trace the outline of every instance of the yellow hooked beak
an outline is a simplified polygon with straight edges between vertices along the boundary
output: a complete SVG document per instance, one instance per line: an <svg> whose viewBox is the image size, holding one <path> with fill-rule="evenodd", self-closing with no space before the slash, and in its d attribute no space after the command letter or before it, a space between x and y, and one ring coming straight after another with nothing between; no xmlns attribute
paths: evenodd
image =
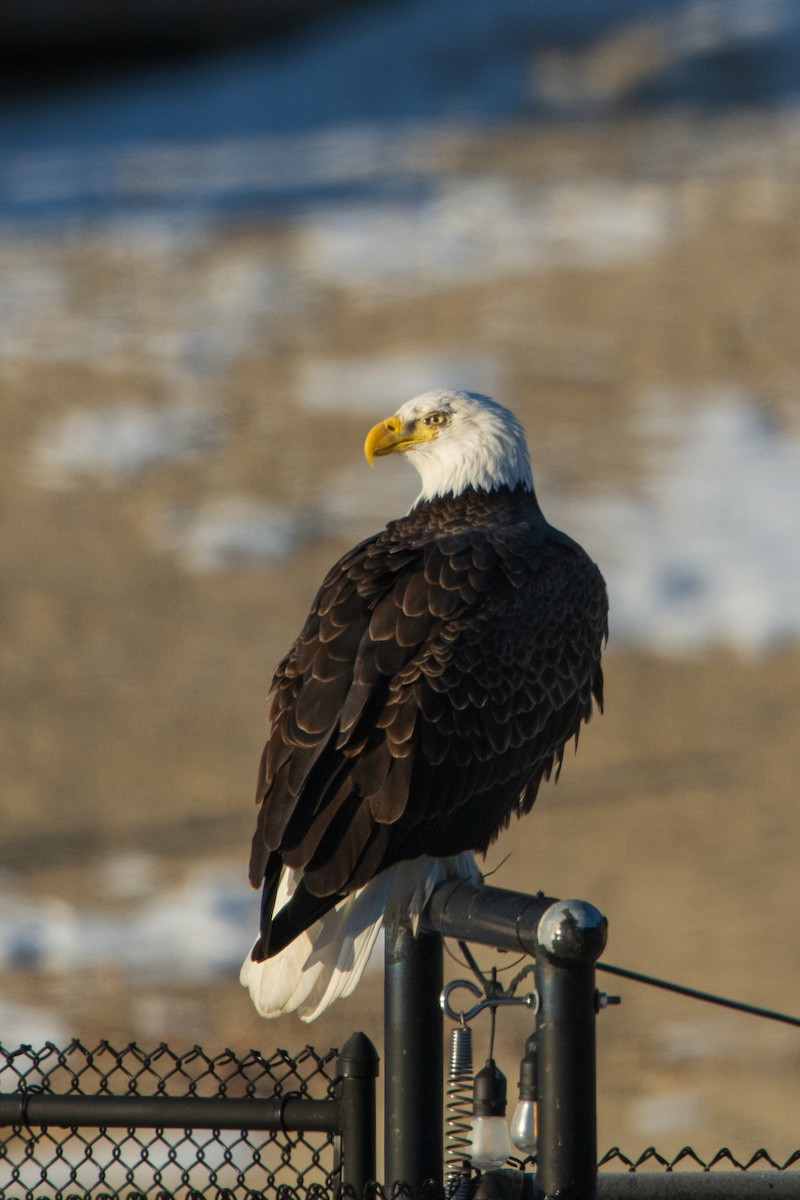
<svg viewBox="0 0 800 1200"><path fill-rule="evenodd" d="M436 434L419 421L414 421L404 425L398 416L391 416L380 422L371 429L367 435L364 446L365 456L369 464L373 466L373 459L403 450L416 443L430 440Z"/></svg>

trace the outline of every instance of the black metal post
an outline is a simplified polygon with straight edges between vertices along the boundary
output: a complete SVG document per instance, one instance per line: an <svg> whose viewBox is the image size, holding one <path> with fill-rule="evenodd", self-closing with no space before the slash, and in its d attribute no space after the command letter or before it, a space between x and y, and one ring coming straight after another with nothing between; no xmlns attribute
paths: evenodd
<svg viewBox="0 0 800 1200"><path fill-rule="evenodd" d="M595 963L605 946L607 921L597 909L584 901L566 900L554 903L539 921L534 973L538 995L537 1034L539 1109L537 1197L564 1200L593 1200L597 1193L595 1021Z"/></svg>
<svg viewBox="0 0 800 1200"><path fill-rule="evenodd" d="M343 1047L338 1060L340 1113L341 1119L342 1171L341 1186L350 1188L356 1198L362 1197L367 1183L376 1181L376 1110L375 1081L379 1072L379 1057L373 1044L362 1031L351 1035Z"/></svg>
<svg viewBox="0 0 800 1200"><path fill-rule="evenodd" d="M443 1132L443 1016L438 1002L443 980L441 937L436 934L421 932L415 937L408 925L386 931L385 947L384 1021L385 1097L384 1184L388 1190L397 1182L417 1188L430 1179L438 1189L442 1184Z"/></svg>

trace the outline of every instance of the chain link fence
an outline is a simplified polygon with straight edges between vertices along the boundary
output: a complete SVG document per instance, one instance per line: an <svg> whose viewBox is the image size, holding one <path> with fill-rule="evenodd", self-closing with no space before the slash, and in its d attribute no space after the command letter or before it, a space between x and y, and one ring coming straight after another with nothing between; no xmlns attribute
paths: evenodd
<svg viewBox="0 0 800 1200"><path fill-rule="evenodd" d="M775 1159L766 1149L760 1148L747 1158L738 1158L725 1146L709 1157L705 1158L697 1153L691 1146L685 1146L672 1157L666 1157L651 1145L634 1158L629 1157L618 1147L612 1147L599 1159L599 1169L610 1167L632 1173L645 1170L660 1170L671 1172L680 1169L709 1172L719 1168L741 1172L754 1170L784 1172L800 1165L800 1149L794 1151L784 1160Z"/></svg>
<svg viewBox="0 0 800 1200"><path fill-rule="evenodd" d="M128 1200L220 1196L249 1198L277 1191L310 1197L332 1194L339 1180L338 1140L333 1133L296 1133L285 1127L266 1132L262 1130L111 1128L39 1128L25 1121L26 1107L35 1097L172 1097L231 1100L266 1098L326 1100L335 1096L337 1050L320 1054L308 1046L295 1057L280 1049L267 1058L253 1050L240 1057L229 1049L212 1056L197 1046L181 1054L162 1044L149 1051L133 1044L117 1049L105 1040L91 1048L74 1039L64 1050L48 1043L41 1048L0 1049L0 1092L20 1094L20 1122L3 1129L0 1156L3 1200L42 1200L46 1198L123 1196Z"/></svg>
<svg viewBox="0 0 800 1200"><path fill-rule="evenodd" d="M138 1127L55 1127L26 1121L26 1111L35 1097L91 1097L101 1104L124 1097L165 1097L233 1102L260 1099L334 1101L338 1079L338 1050L319 1053L308 1045L295 1057L280 1049L267 1058L255 1050L239 1056L229 1049L212 1055L197 1046L179 1054L164 1043L148 1051L134 1044L118 1049L105 1040L90 1048L75 1039L63 1050L48 1042L42 1047L0 1048L0 1090L4 1099L18 1098L19 1122L6 1125L0 1138L0 1192L5 1200L108 1200L112 1197L127 1200L260 1200L265 1194L285 1200L323 1200L349 1193L341 1184L339 1139L334 1132L295 1132L283 1125L273 1130L167 1129ZM651 1146L633 1158L614 1146L599 1158L600 1184L607 1170L629 1174L724 1171L789 1174L799 1183L800 1148L779 1162L763 1148L741 1160L725 1147L705 1159L688 1145L669 1158ZM535 1171L537 1158L511 1158L506 1166L519 1171ZM371 1200L400 1193L376 1184L367 1190ZM114 1122L113 1108L107 1104L110 1125ZM472 1187L479 1183L479 1172L473 1172ZM463 1195L464 1179L456 1185Z"/></svg>

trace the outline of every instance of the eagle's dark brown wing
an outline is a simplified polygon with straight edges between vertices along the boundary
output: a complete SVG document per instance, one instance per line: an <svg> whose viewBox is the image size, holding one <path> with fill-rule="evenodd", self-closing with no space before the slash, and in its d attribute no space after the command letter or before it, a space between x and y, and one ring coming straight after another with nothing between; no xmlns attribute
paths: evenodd
<svg viewBox="0 0 800 1200"><path fill-rule="evenodd" d="M273 955L346 894L395 862L425 854L442 855L484 849L514 813L529 811L539 786L602 694L600 651L606 632L606 597L601 575L579 546L547 525L531 493L507 493L429 502L351 551L327 575L299 637L275 674L268 742L262 760L257 799L262 803L251 858L251 882L264 885L263 937L254 954ZM271 921L278 876L283 865L302 870L302 883L278 918Z"/></svg>

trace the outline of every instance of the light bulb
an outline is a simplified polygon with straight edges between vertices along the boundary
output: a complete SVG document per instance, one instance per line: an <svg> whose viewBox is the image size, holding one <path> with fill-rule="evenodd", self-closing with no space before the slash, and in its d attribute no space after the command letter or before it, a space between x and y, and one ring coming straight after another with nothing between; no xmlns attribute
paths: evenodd
<svg viewBox="0 0 800 1200"><path fill-rule="evenodd" d="M536 1032L526 1040L524 1055L520 1062L519 1089L519 1100L514 1113L511 1126L511 1141L516 1148L530 1155L536 1153L538 1128Z"/></svg>
<svg viewBox="0 0 800 1200"><path fill-rule="evenodd" d="M480 1116L474 1118L470 1142L471 1146L470 1155L473 1166L484 1170L502 1167L512 1151L511 1139L505 1118L498 1116Z"/></svg>
<svg viewBox="0 0 800 1200"><path fill-rule="evenodd" d="M538 1119L537 1101L520 1099L517 1105L512 1119L510 1135L512 1145L529 1156L535 1154L537 1147Z"/></svg>
<svg viewBox="0 0 800 1200"><path fill-rule="evenodd" d="M484 1066L475 1076L473 1088L473 1113L470 1155L473 1165L482 1169L501 1167L511 1153L511 1140L505 1118L506 1110L506 1078L496 1065L493 1059L489 1058Z"/></svg>

